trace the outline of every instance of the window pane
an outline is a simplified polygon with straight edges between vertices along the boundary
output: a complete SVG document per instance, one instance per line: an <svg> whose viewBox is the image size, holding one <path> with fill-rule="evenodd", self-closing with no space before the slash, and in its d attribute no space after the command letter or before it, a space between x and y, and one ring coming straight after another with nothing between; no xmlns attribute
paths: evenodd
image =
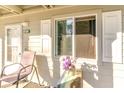
<svg viewBox="0 0 124 93"><path fill-rule="evenodd" d="M89 58L93 59L96 58L96 49L95 51L96 46L95 41L96 34L96 30L95 26L96 28L96 23L95 16L91 16L87 17L84 17L76 18L76 35L75 40L76 38L75 42L76 40L76 57Z"/></svg>
<svg viewBox="0 0 124 93"><path fill-rule="evenodd" d="M68 20L64 20L56 21L56 55L71 55L72 53L72 26L73 20L71 19L66 19Z"/></svg>

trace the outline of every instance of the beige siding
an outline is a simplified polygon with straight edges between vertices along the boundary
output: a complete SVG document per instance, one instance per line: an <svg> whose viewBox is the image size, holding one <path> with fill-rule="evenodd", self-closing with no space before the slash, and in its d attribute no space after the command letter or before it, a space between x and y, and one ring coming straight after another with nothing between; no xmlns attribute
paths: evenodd
<svg viewBox="0 0 124 93"><path fill-rule="evenodd" d="M41 50L41 44L40 39L41 41L40 20L42 19L46 19L53 18L58 15L64 15L66 14L71 15L71 13L86 12L93 10L100 9L104 12L104 11L108 11L121 9L124 10L124 6L74 6L76 7L72 7L58 10L57 9L39 13L29 14L5 18L0 19L0 69L4 63L4 39L5 33L4 28L6 24L22 23L23 22L28 21L31 31L31 33L23 35L23 48L24 50L28 49L32 50L37 51L37 53L36 60L35 60L39 75L40 75L41 82L43 81L47 82L51 85L55 85L60 77L63 71L62 70L62 64L60 60L59 59L52 56L46 56L42 55ZM99 58L98 64L98 66L96 62L86 62L89 60L85 60L85 64L84 62L83 64L83 87L124 87L122 86L124 79L124 66L123 64L119 64L103 63ZM78 62L83 62L82 59L79 59ZM124 16L123 17L123 29L124 27ZM124 43L123 44L123 54L124 52ZM32 80L37 82L37 80L35 80L36 77ZM52 45L54 40L52 37ZM53 49L52 52L54 51L54 47L51 49ZM99 30L101 29L99 24ZM123 16L124 15L124 11L121 12L123 12ZM99 39L101 43L102 40ZM123 42L124 42L124 38L123 38ZM101 56L102 54L100 50ZM102 21L97 21L100 22ZM100 32L99 35L101 34ZM34 37L36 38L31 38ZM123 57L124 59L124 54ZM124 33L123 36L124 37Z"/></svg>

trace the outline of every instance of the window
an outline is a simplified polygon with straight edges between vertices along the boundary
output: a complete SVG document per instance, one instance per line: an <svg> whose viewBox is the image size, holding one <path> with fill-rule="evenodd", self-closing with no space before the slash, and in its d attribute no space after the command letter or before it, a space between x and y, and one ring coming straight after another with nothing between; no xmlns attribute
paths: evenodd
<svg viewBox="0 0 124 93"><path fill-rule="evenodd" d="M84 17L76 18L75 21L75 38L76 44L75 42L76 48L76 57L79 57L92 59L96 58L96 52L95 50L96 46L95 42L96 32L96 23L95 16L87 16L89 17Z"/></svg>
<svg viewBox="0 0 124 93"><path fill-rule="evenodd" d="M60 20L55 21L56 25L56 30L55 34L56 42L55 40L56 48L56 55L72 55L72 33L73 29L72 24L73 26L73 21L70 17L70 19Z"/></svg>
<svg viewBox="0 0 124 93"><path fill-rule="evenodd" d="M96 17L94 16L87 16L85 17L75 17L73 20L72 18L60 20L56 20L55 22L56 26L55 39L56 51L56 55L75 55L75 57L79 57L83 58L94 59L96 58ZM75 29L72 28L75 26ZM71 54L74 53L76 54ZM72 36L73 34L73 38Z"/></svg>

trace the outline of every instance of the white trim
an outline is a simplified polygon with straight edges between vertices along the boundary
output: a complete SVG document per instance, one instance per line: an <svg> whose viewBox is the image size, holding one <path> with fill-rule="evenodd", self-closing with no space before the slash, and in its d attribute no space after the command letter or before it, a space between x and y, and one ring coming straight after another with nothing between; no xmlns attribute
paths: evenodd
<svg viewBox="0 0 124 93"><path fill-rule="evenodd" d="M73 16L72 20L73 18L73 28L72 41L72 56L75 57L75 48L76 50L75 41L75 18Z"/></svg>
<svg viewBox="0 0 124 93"><path fill-rule="evenodd" d="M96 42L96 61L98 58L98 50L99 52L98 45L98 15L97 14L95 15L96 19L96 38L95 36Z"/></svg>

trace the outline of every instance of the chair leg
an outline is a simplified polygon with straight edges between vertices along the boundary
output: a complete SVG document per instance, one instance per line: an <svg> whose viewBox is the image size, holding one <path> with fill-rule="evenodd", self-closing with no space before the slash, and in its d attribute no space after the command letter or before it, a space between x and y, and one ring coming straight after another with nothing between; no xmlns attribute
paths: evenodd
<svg viewBox="0 0 124 93"><path fill-rule="evenodd" d="M2 81L0 81L0 89L2 85Z"/></svg>
<svg viewBox="0 0 124 93"><path fill-rule="evenodd" d="M18 88L19 82L18 80L16 83L16 88Z"/></svg>

